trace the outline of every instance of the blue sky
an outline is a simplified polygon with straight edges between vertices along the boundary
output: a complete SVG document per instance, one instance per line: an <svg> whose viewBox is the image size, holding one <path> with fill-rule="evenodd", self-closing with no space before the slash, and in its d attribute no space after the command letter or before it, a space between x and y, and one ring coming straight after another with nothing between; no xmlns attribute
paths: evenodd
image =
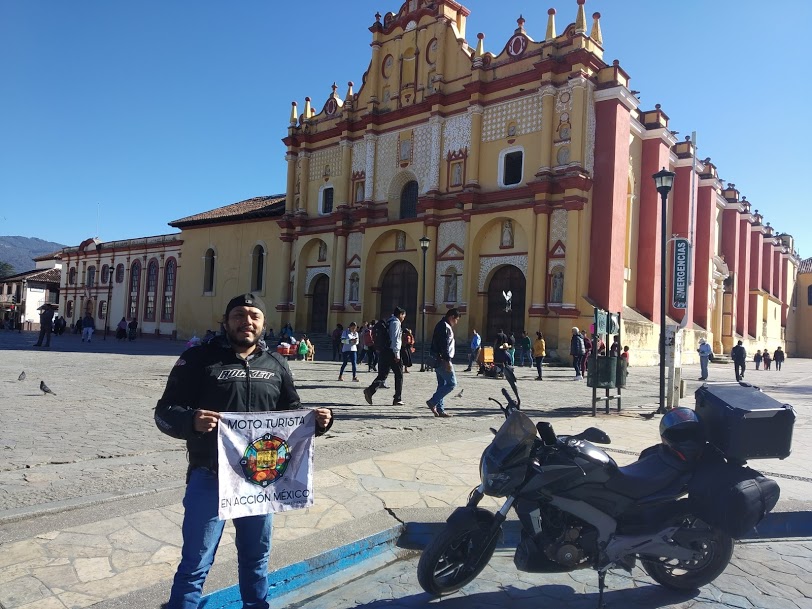
<svg viewBox="0 0 812 609"><path fill-rule="evenodd" d="M36 237L72 245L97 234L105 241L172 232L168 221L258 195L285 191L284 138L292 99L302 106L306 95L320 109L335 80L343 97L349 79L359 85L370 58L370 26L375 12L397 11L400 0L311 1L299 4L269 0L117 0L0 0L0 234ZM803 72L812 4L806 0L681 0L677 3L646 0L586 0L587 17L600 10L606 61L619 60L641 94L643 110L661 102L680 138L697 130L700 158L710 156L724 179L734 183L777 230L793 233L802 256L812 255L812 216L801 177L809 175L807 146L810 141L809 82ZM576 0L466 0L471 11L466 38L474 45L477 31L486 33L486 50L500 51L523 14L530 37L543 39L548 7L556 8L558 32L576 17Z"/></svg>

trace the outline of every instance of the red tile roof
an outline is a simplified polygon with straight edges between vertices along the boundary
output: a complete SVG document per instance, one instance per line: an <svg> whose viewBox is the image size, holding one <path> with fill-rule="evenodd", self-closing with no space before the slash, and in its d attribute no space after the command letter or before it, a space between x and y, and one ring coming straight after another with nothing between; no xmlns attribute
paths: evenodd
<svg viewBox="0 0 812 609"><path fill-rule="evenodd" d="M285 194L262 196L253 198L169 222L169 225L178 228L191 227L197 225L228 221L234 221L266 217L280 216L284 213L285 205Z"/></svg>
<svg viewBox="0 0 812 609"><path fill-rule="evenodd" d="M62 250L60 250L47 254L45 254L34 258L31 260L38 261L42 261L58 259L62 259Z"/></svg>

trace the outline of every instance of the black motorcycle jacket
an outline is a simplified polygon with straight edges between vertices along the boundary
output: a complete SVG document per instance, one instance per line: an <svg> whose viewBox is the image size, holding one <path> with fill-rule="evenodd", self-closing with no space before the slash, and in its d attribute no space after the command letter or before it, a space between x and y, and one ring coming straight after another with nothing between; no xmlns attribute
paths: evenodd
<svg viewBox="0 0 812 609"><path fill-rule="evenodd" d="M169 376L165 390L156 407L154 417L157 427L164 433L175 438L186 440L190 469L205 467L217 472L217 432L199 433L193 429L194 410L207 410L221 412L259 412L297 409L301 407L300 398L295 388L287 362L275 352L268 350L264 343L260 342L258 350L245 361L238 357L225 337L217 337L209 343L186 350L176 362ZM332 424L325 429L316 428L316 435L322 435Z"/></svg>

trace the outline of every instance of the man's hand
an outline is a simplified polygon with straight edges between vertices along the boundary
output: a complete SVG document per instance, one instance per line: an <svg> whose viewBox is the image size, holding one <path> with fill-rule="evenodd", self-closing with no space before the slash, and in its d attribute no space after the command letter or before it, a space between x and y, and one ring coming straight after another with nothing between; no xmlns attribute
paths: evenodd
<svg viewBox="0 0 812 609"><path fill-rule="evenodd" d="M193 421L194 430L199 433L206 433L215 429L219 420L222 418L222 414L216 411L200 410L195 410Z"/></svg>
<svg viewBox="0 0 812 609"><path fill-rule="evenodd" d="M332 419L332 413L330 409L324 408L318 408L314 410L316 416L316 420L318 427L322 429L326 429L329 425Z"/></svg>

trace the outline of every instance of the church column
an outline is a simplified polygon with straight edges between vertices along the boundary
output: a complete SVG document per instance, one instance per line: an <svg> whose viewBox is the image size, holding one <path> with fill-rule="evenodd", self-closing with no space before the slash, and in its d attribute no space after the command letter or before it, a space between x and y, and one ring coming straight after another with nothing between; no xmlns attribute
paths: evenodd
<svg viewBox="0 0 812 609"><path fill-rule="evenodd" d="M782 250L781 257L781 272L780 293L779 297L781 301L781 324L782 328L786 328L787 324L787 317L789 305L787 301L788 293L788 283L794 279L789 276L790 270L789 266L790 254Z"/></svg>
<svg viewBox="0 0 812 609"><path fill-rule="evenodd" d="M693 313L695 322L704 329L711 330L710 296L711 290L715 289L712 282L711 269L715 246L714 240L715 230L715 197L718 180L714 177L700 179L697 197L696 229L694 245L695 255L693 305Z"/></svg>
<svg viewBox="0 0 812 609"><path fill-rule="evenodd" d="M734 295L742 289L741 275L746 274L746 268L740 273L739 255L740 243L740 227L739 220L740 210L743 209L738 200L738 192L732 184L721 193L726 201L722 216L722 228L721 253L731 273L732 288L730 292ZM738 325L738 317L744 314L737 307L736 300L733 296L730 314L732 315L730 332L732 336Z"/></svg>
<svg viewBox="0 0 812 609"><path fill-rule="evenodd" d="M716 353L721 353L725 352L724 346L722 341L723 329L724 289L723 281L721 278L717 280L714 278L712 288L714 295L714 306L712 312L713 351Z"/></svg>
<svg viewBox="0 0 812 609"><path fill-rule="evenodd" d="M636 109L638 102L625 86L620 85L596 92L594 96L596 124L594 151L594 174L591 198L592 204L592 215L590 231L590 265L588 293L597 306L613 311L622 310L625 279L625 247L617 247L618 243L625 243L629 166L629 142L631 130L631 120L630 111ZM578 110L586 97L586 87L575 87L574 111ZM583 162L583 150L573 146L571 159ZM580 240L568 241L567 255ZM586 135L582 133L573 137L573 142L582 142ZM585 114L576 114L575 120L587 123L580 118ZM574 269L567 268L567 275Z"/></svg>
<svg viewBox="0 0 812 609"><path fill-rule="evenodd" d="M781 298L781 288L783 281L781 259L782 250L781 246L774 246L772 254L773 270L773 278L772 289L768 290L777 298ZM769 265L769 258L767 258L764 263Z"/></svg>
<svg viewBox="0 0 812 609"><path fill-rule="evenodd" d="M281 266L281 277L278 294L278 303L276 307L276 311L286 311L290 310L291 297L290 290L290 276L293 235L287 234L280 234L280 240L282 243L282 250L280 258Z"/></svg>
<svg viewBox="0 0 812 609"><path fill-rule="evenodd" d="M426 258L426 307L428 312L433 312L436 305L435 301L436 287L436 268L438 229L438 225L437 221L431 220L425 225L425 232L431 243L427 251Z"/></svg>
<svg viewBox="0 0 812 609"><path fill-rule="evenodd" d="M479 161L482 138L482 126L484 109L482 105L469 105L468 112L471 118L471 138L466 167L466 187L472 187L479 188Z"/></svg>
<svg viewBox="0 0 812 609"><path fill-rule="evenodd" d="M577 309L578 287L577 283L580 257L580 248L576 245L581 243L581 236L580 223L583 217L582 209L578 208L569 208L567 211L567 246L565 256L565 264L563 294L561 306L565 308Z"/></svg>
<svg viewBox="0 0 812 609"><path fill-rule="evenodd" d="M352 143L346 138L340 140L339 144L341 151L341 164L342 187L337 194L339 195L336 206L341 205L348 205L352 203L352 162L351 158L352 148Z"/></svg>
<svg viewBox="0 0 812 609"><path fill-rule="evenodd" d="M295 152L291 151L286 152L287 169L286 192L286 197L285 212L288 214L292 214L295 210L295 197L296 175L297 156Z"/></svg>
<svg viewBox="0 0 812 609"><path fill-rule="evenodd" d="M641 121L647 129L642 135L642 151L638 231L637 276L644 279L637 281L635 300L638 310L648 319L659 324L661 271L660 267L661 249L660 237L661 233L661 196L657 191L652 176L663 168L670 166L670 148L675 141L668 128L668 118L657 104L654 110L641 113Z"/></svg>
<svg viewBox="0 0 812 609"><path fill-rule="evenodd" d="M310 180L310 163L311 153L306 151L300 151L299 156L301 163L299 179L299 197L298 206L295 211L298 213L306 213L308 205L308 200Z"/></svg>
<svg viewBox="0 0 812 609"><path fill-rule="evenodd" d="M677 235L682 238L691 239L691 224L692 208L696 193L693 166L693 143L689 140L677 144L675 148L678 158L674 168L676 175L674 179L672 194L671 227L669 234ZM679 321L686 317L685 326L690 327L693 321L694 313L692 305L693 301L694 287L689 283L687 293L687 308L683 310L673 308L673 280L672 271L674 263L674 246L673 241L668 248L668 267L666 276L668 281L668 314L672 319ZM695 269L695 249L692 244L690 250L689 269ZM643 179L651 178L644 175Z"/></svg>
<svg viewBox="0 0 812 609"><path fill-rule="evenodd" d="M378 136L373 133L365 133L364 138L366 145L365 184L365 202L371 202L375 201L375 169L376 147Z"/></svg>
<svg viewBox="0 0 812 609"><path fill-rule="evenodd" d="M764 262L763 256L764 236L757 216L757 220L755 224L750 227L750 233L751 263L749 267L749 280L751 291L749 295L749 319L748 324L754 336L758 337L761 324L760 306L761 296L759 293L752 293L758 291L761 282Z"/></svg>
<svg viewBox="0 0 812 609"><path fill-rule="evenodd" d="M429 183L427 186L427 191L439 191L441 153L441 144L443 120L440 115L433 115L429 120L429 124L431 128L431 136L429 166Z"/></svg>
<svg viewBox="0 0 812 609"><path fill-rule="evenodd" d="M541 147L540 154L540 164L539 171L550 171L552 166L552 154L554 135L554 129L555 99L556 91L555 87L549 84L545 84L540 91L542 98L542 128L540 136Z"/></svg>
<svg viewBox="0 0 812 609"><path fill-rule="evenodd" d="M343 311L345 307L346 260L347 244L347 231L343 229L336 231L336 245L334 249L334 256L332 266L333 270L332 293L333 291L332 304L332 310Z"/></svg>
<svg viewBox="0 0 812 609"><path fill-rule="evenodd" d="M754 328L750 328L749 310L750 300L749 296L750 288L750 278L749 271L752 259L751 252L750 229L751 217L748 208L743 213L739 214L739 224L740 236L738 257L739 267L739 284L737 290L737 306L736 329L741 338L746 338Z"/></svg>
<svg viewBox="0 0 812 609"><path fill-rule="evenodd" d="M547 253L549 249L548 239L549 209L546 205L543 206L537 203L535 211L534 230L536 237L533 250L529 252L528 270L532 269L532 284L530 314L539 317L546 308L547 299Z"/></svg>

